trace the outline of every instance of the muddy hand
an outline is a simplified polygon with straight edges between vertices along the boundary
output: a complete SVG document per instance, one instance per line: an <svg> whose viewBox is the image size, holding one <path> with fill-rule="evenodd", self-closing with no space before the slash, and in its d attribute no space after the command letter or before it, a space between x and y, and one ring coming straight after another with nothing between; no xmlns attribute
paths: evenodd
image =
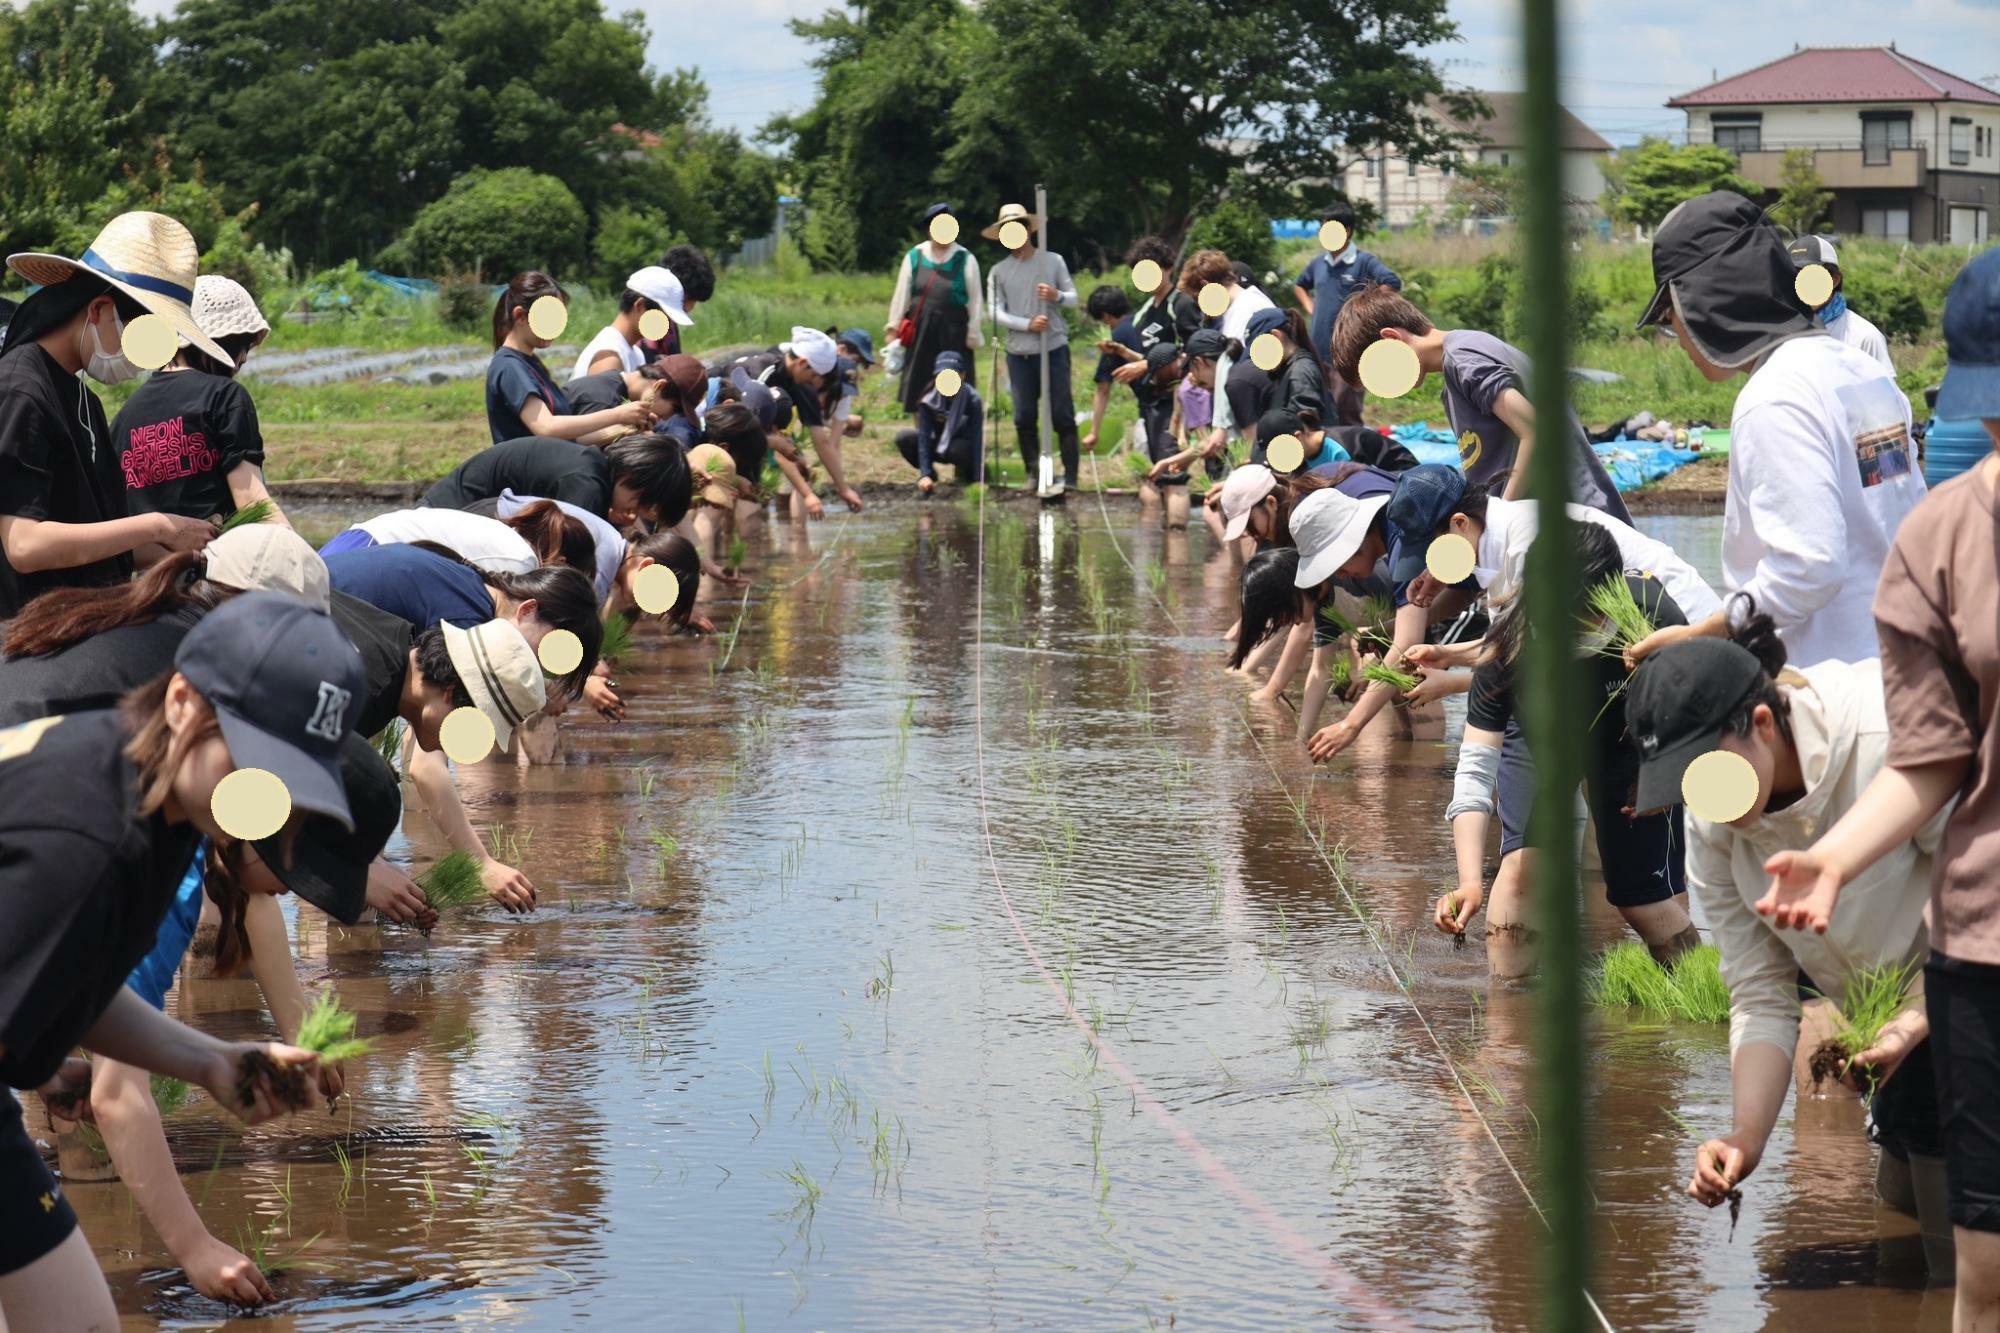
<svg viewBox="0 0 2000 1333"><path fill-rule="evenodd" d="M92 1083L92 1067L88 1059L72 1056L64 1059L55 1076L36 1090L50 1112L66 1120L83 1121L91 1118L89 1099Z"/></svg>
<svg viewBox="0 0 2000 1333"><path fill-rule="evenodd" d="M1315 762L1325 762L1335 757L1345 749L1354 739L1352 732L1342 721L1321 729L1312 736L1308 744L1309 755Z"/></svg>
<svg viewBox="0 0 2000 1333"><path fill-rule="evenodd" d="M1728 1197L1755 1168L1758 1156L1729 1136L1707 1140L1697 1151L1696 1168L1688 1189L1690 1196L1712 1208L1724 1203Z"/></svg>
<svg viewBox="0 0 2000 1333"><path fill-rule="evenodd" d="M1766 862L1764 869L1772 878L1765 894L1754 905L1755 911L1768 918L1776 929L1810 929L1822 935L1826 932L1842 886L1842 876L1838 867L1828 864L1824 858L1808 850L1779 852Z"/></svg>
<svg viewBox="0 0 2000 1333"><path fill-rule="evenodd" d="M280 1094L276 1085L283 1069L297 1068L302 1076L311 1074L318 1058L314 1052L283 1043L222 1043L201 1086L250 1126L302 1108Z"/></svg>
<svg viewBox="0 0 2000 1333"><path fill-rule="evenodd" d="M1855 1091L1866 1093L1879 1088L1894 1075L1907 1055L1928 1036L1928 1020L1925 1008L1919 1007L1904 1011L1882 1028L1874 1044L1851 1059L1843 1072L1843 1081Z"/></svg>
<svg viewBox="0 0 2000 1333"><path fill-rule="evenodd" d="M484 886L492 897L510 912L521 913L531 911L536 907L537 893L532 883L521 871L488 856L482 867L481 875Z"/></svg>
<svg viewBox="0 0 2000 1333"><path fill-rule="evenodd" d="M401 924L412 924L429 910L421 889L410 877L399 869L379 859L369 866L365 894L366 904L382 918Z"/></svg>
<svg viewBox="0 0 2000 1333"><path fill-rule="evenodd" d="M1482 904L1484 892L1475 888L1459 888L1447 892L1438 899L1434 912L1434 923L1441 932L1455 935L1462 934Z"/></svg>
<svg viewBox="0 0 2000 1333"><path fill-rule="evenodd" d="M175 1257L193 1286L209 1299L249 1306L275 1299L275 1293L255 1263L234 1248L204 1232L194 1247L185 1253L176 1253Z"/></svg>

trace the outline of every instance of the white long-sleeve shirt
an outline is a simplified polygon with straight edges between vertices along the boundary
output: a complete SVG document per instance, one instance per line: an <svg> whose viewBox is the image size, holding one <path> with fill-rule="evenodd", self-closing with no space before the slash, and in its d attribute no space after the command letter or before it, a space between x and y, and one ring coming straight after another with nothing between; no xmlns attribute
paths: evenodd
<svg viewBox="0 0 2000 1333"><path fill-rule="evenodd" d="M1732 416L1723 551L1725 588L1748 593L1775 622L1793 664L1802 667L1829 660L1859 661L1878 655L1872 600L1889 547L1902 520L1924 498L1925 486L1910 440L1910 403L1875 360L1829 335L1791 338L1770 351L1738 394Z"/></svg>
<svg viewBox="0 0 2000 1333"><path fill-rule="evenodd" d="M1765 1042L1791 1055L1796 1046L1800 1008L1796 976L1802 967L1818 989L1837 1002L1856 971L1875 965L1921 960L1928 950L1924 919L1935 853L1954 805L1949 804L1914 836L1855 877L1842 892L1826 934L1776 929L1753 909L1770 882L1763 865L1777 851L1806 849L1845 814L1887 761L1889 732L1878 660L1854 663L1829 662L1804 669L1805 684L1785 687L1806 794L1788 809L1766 813L1745 830L1704 820L1687 811L1687 880L1721 953L1721 973L1731 996L1731 1055L1748 1043Z"/></svg>
<svg viewBox="0 0 2000 1333"><path fill-rule="evenodd" d="M977 347L983 344L982 330L985 314L981 270L976 256L968 252L965 273L968 307L968 337L970 346ZM911 307L914 276L910 254L906 251L900 265L888 315L887 328L892 334L905 316L912 313ZM941 252L928 241L923 247L928 258L937 263L947 263L952 255L963 248L956 241Z"/></svg>
<svg viewBox="0 0 2000 1333"><path fill-rule="evenodd" d="M1886 339L1877 326L1848 308L1837 318L1826 323L1827 330L1845 344L1863 352L1879 363L1894 376L1895 368L1887 348Z"/></svg>
<svg viewBox="0 0 2000 1333"><path fill-rule="evenodd" d="M1565 509L1572 522L1594 524L1606 528L1617 542L1625 570L1656 578L1691 623L1705 618L1721 608L1721 599L1693 567L1670 546L1601 511L1572 502ZM1509 596L1523 577L1528 550L1538 534L1538 501L1504 500L1496 496L1487 501L1486 521L1476 549L1475 575L1482 587L1493 597Z"/></svg>
<svg viewBox="0 0 2000 1333"><path fill-rule="evenodd" d="M1259 286L1236 287L1231 303L1221 318L1219 330L1225 338L1247 343L1247 327L1250 317L1262 310L1276 308L1275 304ZM1225 352L1216 362L1215 381L1214 426L1226 429L1246 429L1255 423L1235 421L1225 388L1235 360Z"/></svg>

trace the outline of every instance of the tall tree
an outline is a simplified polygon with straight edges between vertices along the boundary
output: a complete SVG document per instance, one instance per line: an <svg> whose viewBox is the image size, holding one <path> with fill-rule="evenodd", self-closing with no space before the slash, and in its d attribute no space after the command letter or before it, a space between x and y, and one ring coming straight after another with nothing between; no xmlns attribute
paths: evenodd
<svg viewBox="0 0 2000 1333"><path fill-rule="evenodd" d="M0 68L8 73L0 91L0 242L9 252L48 246L58 230L104 190L106 182L117 174L119 155L115 142L125 137L135 112L119 103L118 86L105 72L107 40L84 24L59 23L61 6L33 5L24 14L0 7Z"/></svg>
<svg viewBox="0 0 2000 1333"><path fill-rule="evenodd" d="M1767 210L1772 219L1795 233L1808 233L1818 227L1833 202L1833 193L1825 189L1815 164L1815 151L1809 147L1796 147L1786 151L1782 160L1778 197Z"/></svg>
<svg viewBox="0 0 2000 1333"><path fill-rule="evenodd" d="M1660 139L1648 138L1635 147L1619 152L1605 163L1606 188L1604 198L1607 213L1616 218L1648 228L1655 227L1677 204L1713 190L1733 190L1755 199L1761 188L1737 174L1737 158L1730 152L1711 144L1674 145Z"/></svg>

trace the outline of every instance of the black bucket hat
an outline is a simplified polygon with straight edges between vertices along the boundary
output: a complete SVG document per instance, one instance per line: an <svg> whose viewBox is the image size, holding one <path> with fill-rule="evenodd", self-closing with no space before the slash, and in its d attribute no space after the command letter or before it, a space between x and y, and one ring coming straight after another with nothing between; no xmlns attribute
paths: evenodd
<svg viewBox="0 0 2000 1333"><path fill-rule="evenodd" d="M345 924L355 924L364 908L368 867L379 856L401 818L403 807L397 776L368 740L348 731L339 743L338 766L353 822L351 833L331 819L317 816L308 818L295 837L291 865L285 864L281 837L276 836L254 843L259 858L293 893Z"/></svg>
<svg viewBox="0 0 2000 1333"><path fill-rule="evenodd" d="M1669 313L1676 311L1696 348L1711 363L1730 370L1747 366L1784 340L1823 332L1795 292L1796 269L1788 252L1786 238L1753 201L1732 191L1713 191L1677 205L1660 224L1653 241L1652 260L1657 290L1638 322L1638 328L1669 323Z"/></svg>

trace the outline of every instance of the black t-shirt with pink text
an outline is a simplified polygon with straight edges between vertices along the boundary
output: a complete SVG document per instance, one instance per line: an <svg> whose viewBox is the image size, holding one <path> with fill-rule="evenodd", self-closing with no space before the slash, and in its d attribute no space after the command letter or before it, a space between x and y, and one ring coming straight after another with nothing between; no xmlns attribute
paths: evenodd
<svg viewBox="0 0 2000 1333"><path fill-rule="evenodd" d="M235 509L227 478L242 463L263 464L265 449L251 395L234 379L191 368L155 373L132 394L111 425L111 438L123 475L129 512L164 512L197 519L231 515Z"/></svg>

